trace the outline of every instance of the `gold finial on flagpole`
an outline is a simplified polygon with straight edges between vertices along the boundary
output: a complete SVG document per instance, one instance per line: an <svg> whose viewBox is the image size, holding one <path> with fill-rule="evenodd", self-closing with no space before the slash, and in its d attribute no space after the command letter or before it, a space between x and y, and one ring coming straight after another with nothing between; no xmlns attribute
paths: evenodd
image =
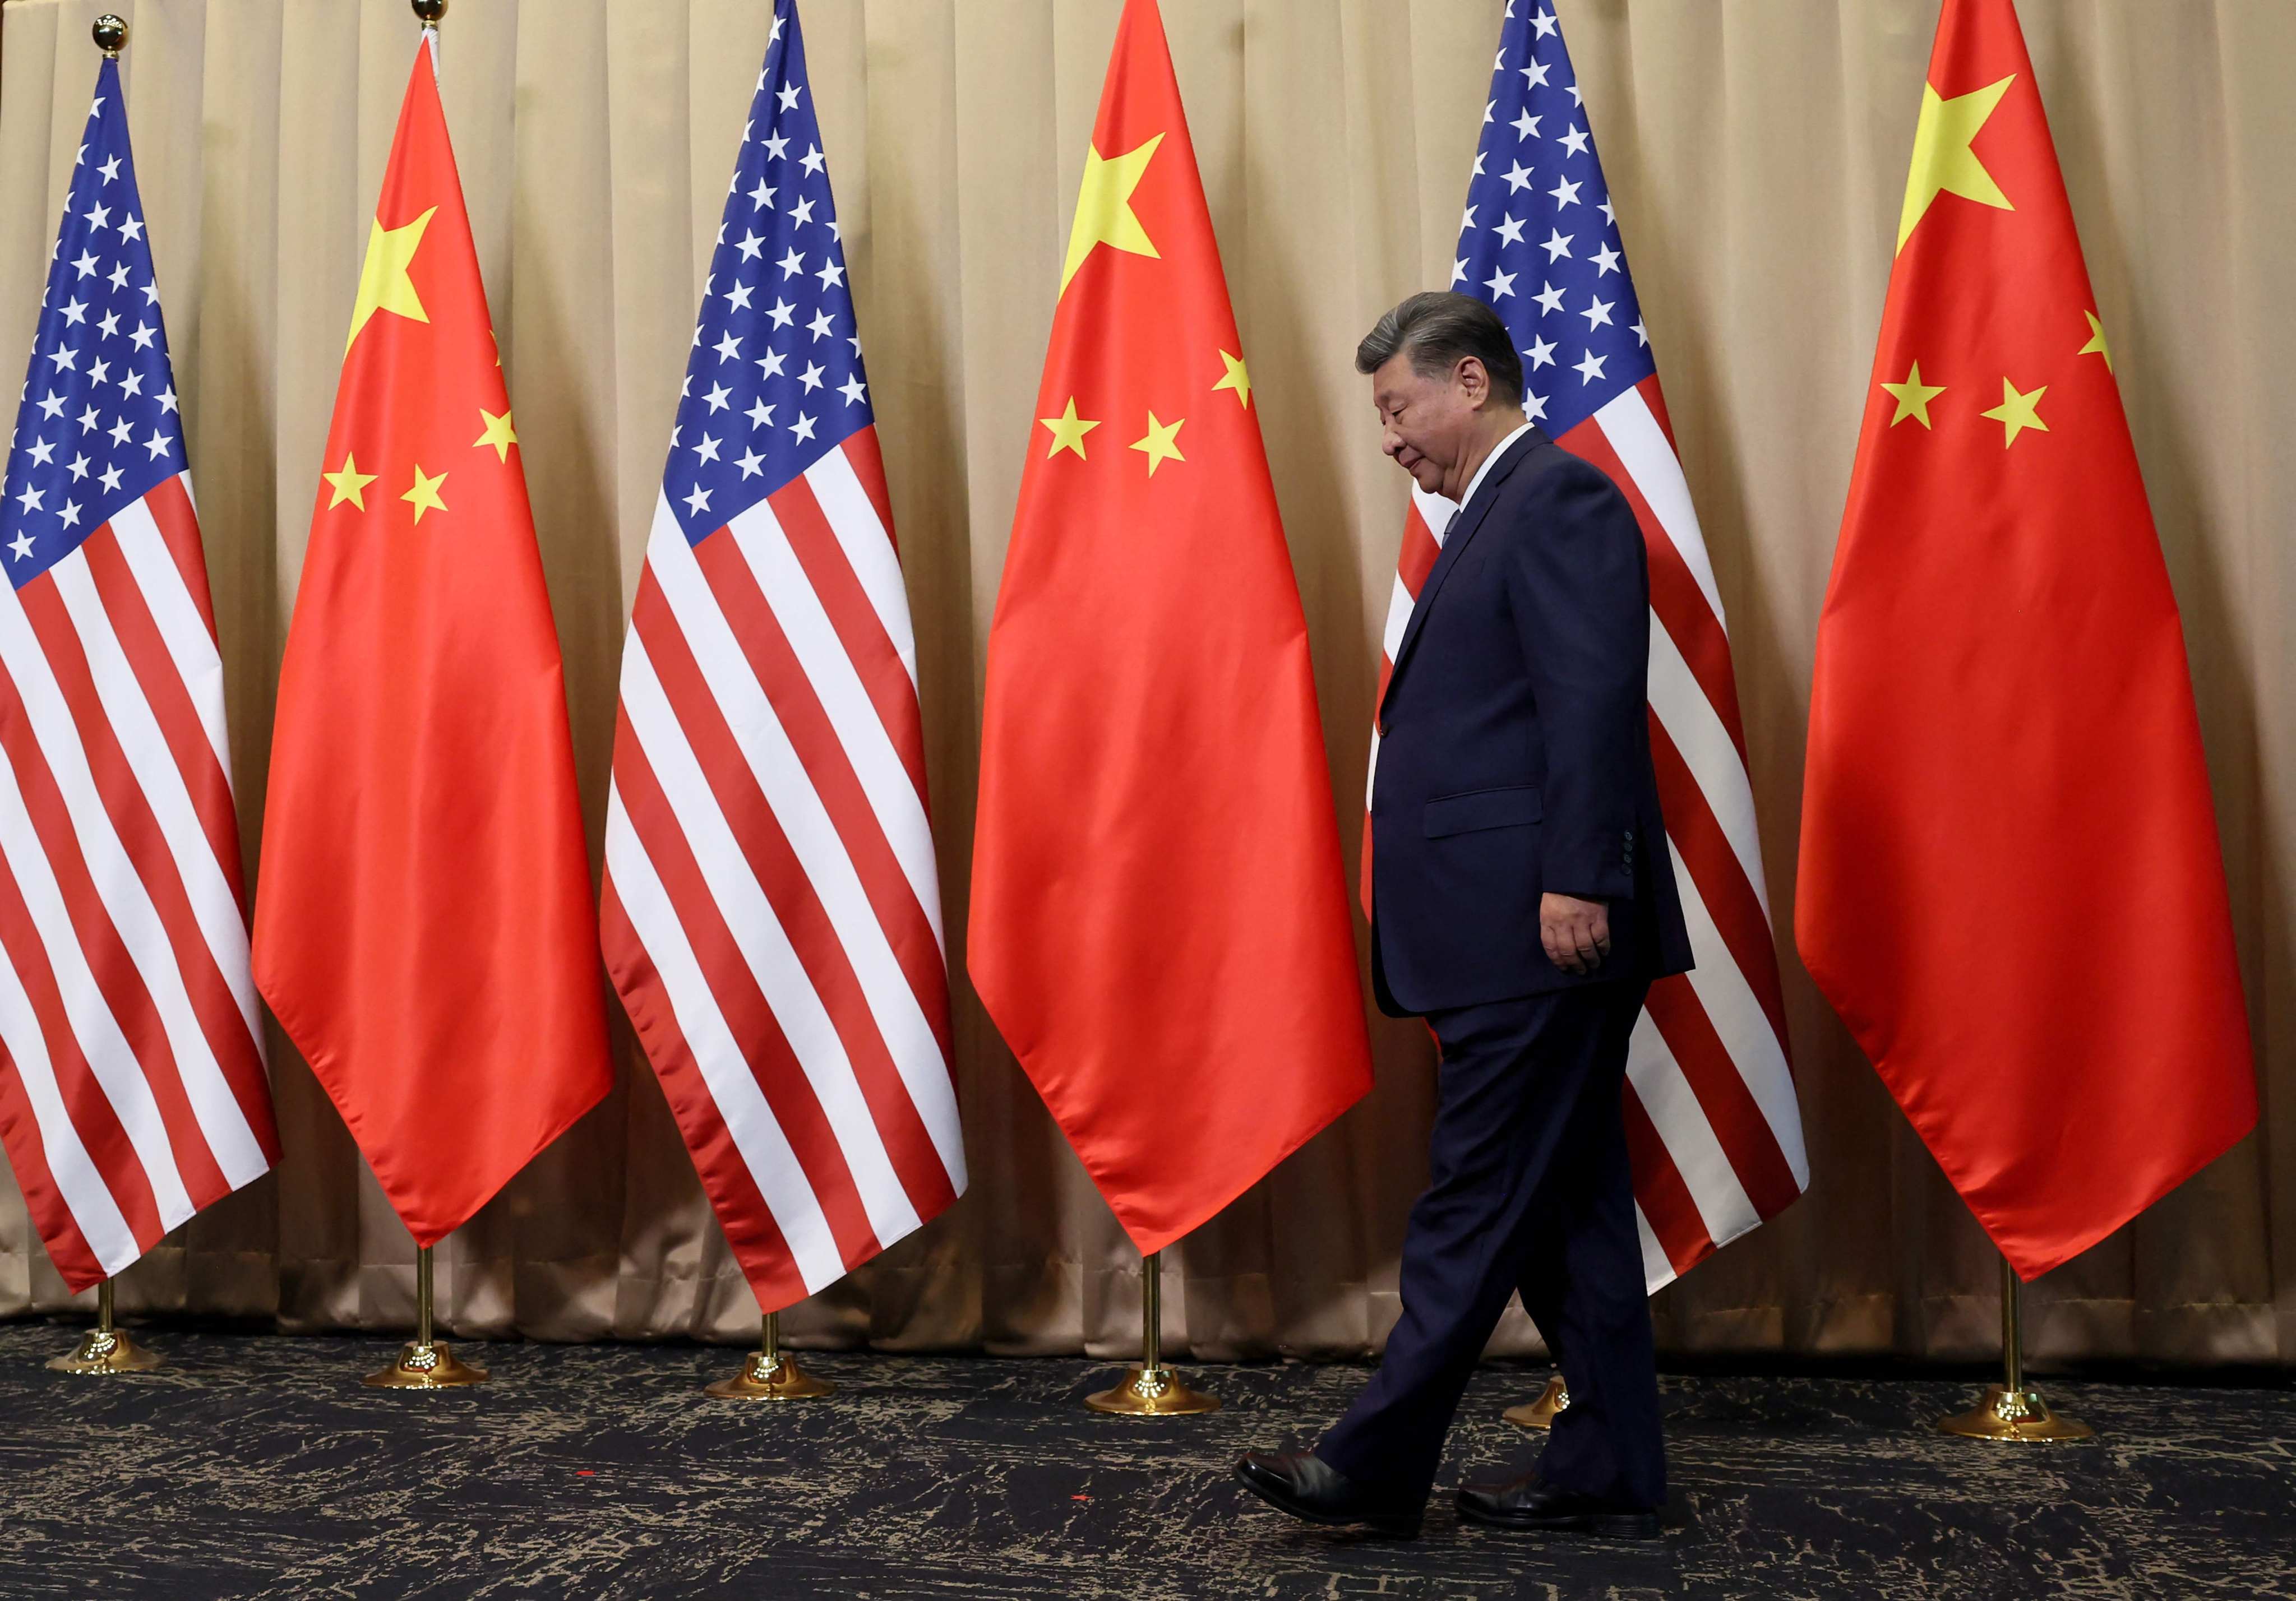
<svg viewBox="0 0 2296 1601"><path fill-rule="evenodd" d="M98 1289L98 1323L72 1353L52 1359L45 1365L54 1371L86 1374L144 1371L163 1365L163 1359L135 1343L114 1326L114 1281L106 1278Z"/></svg>
<svg viewBox="0 0 2296 1601"><path fill-rule="evenodd" d="M449 0L411 0L412 9L425 29L435 30L447 11Z"/></svg>
<svg viewBox="0 0 2296 1601"><path fill-rule="evenodd" d="M1145 1254L1143 1264L1144 1357L1141 1363L1128 1368L1123 1380L1114 1388L1088 1396L1084 1403L1094 1411L1127 1416L1194 1415L1217 1410L1222 1403L1216 1398L1190 1387L1180 1374L1162 1365L1160 1345L1160 1253Z"/></svg>
<svg viewBox="0 0 2296 1601"><path fill-rule="evenodd" d="M434 1290L432 1251L426 1246L418 1249L416 1295L416 1330L414 1341L404 1346L398 1359L388 1368L365 1376L362 1382L370 1388L431 1389L482 1384L490 1377L487 1371L463 1363L445 1343L432 1340Z"/></svg>
<svg viewBox="0 0 2296 1601"><path fill-rule="evenodd" d="M778 1311L765 1314L759 1349L750 1354L737 1375L706 1386L705 1393L715 1399L792 1401L827 1396L834 1392L834 1385L805 1373L782 1349Z"/></svg>
<svg viewBox="0 0 2296 1601"><path fill-rule="evenodd" d="M2070 1442L2094 1438L2094 1428L2054 1413L2040 1394L2026 1384L2021 1344L2021 1281L2005 1255L2001 1262L2005 1384L1989 1387L1977 1409L1937 1421L1939 1433L1998 1442Z"/></svg>
<svg viewBox="0 0 2296 1601"><path fill-rule="evenodd" d="M92 29L94 41L108 58L118 60L128 39L129 29L126 20L117 14L107 12L97 17Z"/></svg>

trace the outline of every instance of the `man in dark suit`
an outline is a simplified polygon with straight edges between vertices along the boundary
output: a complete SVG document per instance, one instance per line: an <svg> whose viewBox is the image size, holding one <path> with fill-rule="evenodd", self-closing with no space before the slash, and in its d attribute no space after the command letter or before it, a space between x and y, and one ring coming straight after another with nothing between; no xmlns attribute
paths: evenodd
<svg viewBox="0 0 2296 1601"><path fill-rule="evenodd" d="M1666 1488L1652 1335L1621 1110L1628 1041L1652 978L1688 969L1691 959L1657 795L1647 729L1648 584L1643 536L1628 502L1608 477L1523 421L1521 362L1497 314L1470 296L1416 295L1385 314L1358 348L1392 456L1424 490L1460 504L1406 629L1379 715L1382 736L1373 795L1373 974L1382 1011L1427 1018L1441 1059L1429 1187L1411 1212L1399 1273L1403 1311L1376 1376L1313 1452L1246 1454L1235 1472L1254 1492L1301 1518L1415 1533L1460 1397L1510 1295L1517 1291L1561 1365L1570 1395L1535 1472L1501 1486L1459 1491L1461 1516L1495 1527L1652 1534Z"/></svg>

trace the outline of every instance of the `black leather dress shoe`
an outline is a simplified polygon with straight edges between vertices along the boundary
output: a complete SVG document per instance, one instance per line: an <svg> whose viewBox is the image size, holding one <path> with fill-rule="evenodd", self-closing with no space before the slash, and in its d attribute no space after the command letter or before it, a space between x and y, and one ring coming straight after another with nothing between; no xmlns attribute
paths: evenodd
<svg viewBox="0 0 2296 1601"><path fill-rule="evenodd" d="M1463 1520L1491 1527L1528 1532L1581 1532L1630 1538L1654 1538L1660 1534L1660 1522L1654 1511L1550 1485L1532 1473L1497 1487L1462 1486L1455 1499Z"/></svg>
<svg viewBox="0 0 2296 1601"><path fill-rule="evenodd" d="M1415 1538L1421 1531L1424 1503L1411 1503L1368 1491L1310 1452L1247 1452L1236 1463L1234 1477L1265 1500L1298 1518L1323 1524L1366 1526L1380 1533L1400 1538Z"/></svg>

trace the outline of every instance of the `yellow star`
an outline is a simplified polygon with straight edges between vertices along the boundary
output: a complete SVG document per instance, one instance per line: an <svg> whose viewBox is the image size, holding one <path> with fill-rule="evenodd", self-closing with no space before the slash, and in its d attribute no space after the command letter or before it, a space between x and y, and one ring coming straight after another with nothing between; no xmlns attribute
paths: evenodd
<svg viewBox="0 0 2296 1601"><path fill-rule="evenodd" d="M421 323L430 322L409 275L409 269L437 208L431 208L410 224L398 229L385 230L378 218L373 222L359 284L346 353L375 312L387 311Z"/></svg>
<svg viewBox="0 0 2296 1601"><path fill-rule="evenodd" d="M2051 430L2038 414L2038 404L2046 392L2046 385L2028 394L2020 393L2005 377L2003 381L2005 399L2001 406L1981 413L1984 417L2001 421L2005 427L2005 448L2013 444L2021 431L2029 429L2046 432Z"/></svg>
<svg viewBox="0 0 2296 1601"><path fill-rule="evenodd" d="M2077 354L2097 354L2103 357L2110 372L2113 370L2112 355L2100 319L2095 313L2084 313L2092 331L2092 339Z"/></svg>
<svg viewBox="0 0 2296 1601"><path fill-rule="evenodd" d="M480 407L480 414L484 423L484 430L480 437L473 443L473 448L491 446L496 449L499 460L506 462L509 446L518 443L509 410L498 417Z"/></svg>
<svg viewBox="0 0 2296 1601"><path fill-rule="evenodd" d="M1161 258L1130 206L1130 200L1164 135L1159 134L1132 151L1104 160L1095 147L1090 146L1062 279L1062 292L1095 245L1104 244L1132 254Z"/></svg>
<svg viewBox="0 0 2296 1601"><path fill-rule="evenodd" d="M1227 370L1226 377L1214 386L1215 392L1225 389L1235 392L1245 409L1249 410L1250 386L1245 362L1240 357L1221 349L1219 355Z"/></svg>
<svg viewBox="0 0 2296 1601"><path fill-rule="evenodd" d="M357 471L354 455L348 451L342 469L337 472L323 473L323 478L332 488L329 509L348 502L362 512L365 509L363 495L365 486L374 481L377 475L362 474Z"/></svg>
<svg viewBox="0 0 2296 1601"><path fill-rule="evenodd" d="M1898 237L1899 251L1939 194L1948 192L2005 211L2014 208L1972 150L1972 143L2014 80L2014 74L1970 94L1947 100L1925 84Z"/></svg>
<svg viewBox="0 0 2296 1601"><path fill-rule="evenodd" d="M1176 437L1178 431L1185 424L1185 419L1177 421L1168 425L1160 424L1152 411L1148 414L1148 434L1141 440L1131 445L1129 448L1144 452L1148 457L1151 478L1164 460L1186 461L1177 446Z"/></svg>
<svg viewBox="0 0 2296 1601"><path fill-rule="evenodd" d="M1922 381L1918 363L1914 362L1907 378L1901 383L1882 382L1880 386L1897 401L1897 411L1891 421L1892 427L1909 418L1918 421L1926 429L1931 426L1928 412L1929 402L1945 391L1944 386L1927 386Z"/></svg>
<svg viewBox="0 0 2296 1601"><path fill-rule="evenodd" d="M435 477L427 477L417 463L414 469L414 485L401 498L415 506L414 521L418 525L425 511L432 509L443 511L447 509L437 492L447 475L444 472Z"/></svg>
<svg viewBox="0 0 2296 1601"><path fill-rule="evenodd" d="M1071 396L1062 417L1039 419L1040 425L1050 430L1053 436L1053 443L1046 453L1047 461L1063 450L1072 451L1080 460L1087 459L1084 446L1085 435L1102 425L1098 421L1081 420L1077 413L1075 400Z"/></svg>

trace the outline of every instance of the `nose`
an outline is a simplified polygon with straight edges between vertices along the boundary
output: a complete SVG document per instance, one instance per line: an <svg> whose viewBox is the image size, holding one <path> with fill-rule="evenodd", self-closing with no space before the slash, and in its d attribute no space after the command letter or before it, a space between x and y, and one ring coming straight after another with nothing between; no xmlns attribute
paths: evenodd
<svg viewBox="0 0 2296 1601"><path fill-rule="evenodd" d="M1383 452L1391 458L1398 455L1404 443L1398 433L1391 429L1384 431L1382 442Z"/></svg>

